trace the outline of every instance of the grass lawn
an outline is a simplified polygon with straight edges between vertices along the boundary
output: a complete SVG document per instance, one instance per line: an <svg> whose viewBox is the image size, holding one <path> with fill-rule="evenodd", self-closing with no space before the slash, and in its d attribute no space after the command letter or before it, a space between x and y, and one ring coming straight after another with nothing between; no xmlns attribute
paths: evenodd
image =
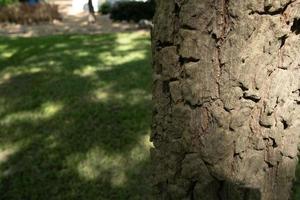
<svg viewBox="0 0 300 200"><path fill-rule="evenodd" d="M0 38L0 200L63 200L142 199L149 189L148 181L149 149L150 144L148 141L150 129L151 109L151 74L150 47L149 35L145 33L132 33L112 34L88 36L74 35L31 38Z"/></svg>

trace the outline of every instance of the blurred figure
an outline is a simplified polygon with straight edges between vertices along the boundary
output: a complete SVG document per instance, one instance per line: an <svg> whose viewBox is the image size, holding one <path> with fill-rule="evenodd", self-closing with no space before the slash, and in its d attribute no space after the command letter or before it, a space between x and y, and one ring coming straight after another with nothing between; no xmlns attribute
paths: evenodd
<svg viewBox="0 0 300 200"><path fill-rule="evenodd" d="M88 23L92 23L91 24L96 22L95 12L94 9L92 0L88 0L88 8L89 12Z"/></svg>

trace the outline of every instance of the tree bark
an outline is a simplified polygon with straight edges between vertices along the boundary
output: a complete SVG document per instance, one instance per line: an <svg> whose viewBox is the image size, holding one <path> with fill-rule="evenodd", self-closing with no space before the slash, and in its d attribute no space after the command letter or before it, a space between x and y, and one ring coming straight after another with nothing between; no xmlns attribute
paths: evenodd
<svg viewBox="0 0 300 200"><path fill-rule="evenodd" d="M152 35L154 68L153 107L153 122L151 139L155 147L151 150L153 173L154 199L247 200L284 200L289 199L297 161L300 124L300 8L300 0L267 0L263 1L211 0L156 0L157 8Z"/></svg>

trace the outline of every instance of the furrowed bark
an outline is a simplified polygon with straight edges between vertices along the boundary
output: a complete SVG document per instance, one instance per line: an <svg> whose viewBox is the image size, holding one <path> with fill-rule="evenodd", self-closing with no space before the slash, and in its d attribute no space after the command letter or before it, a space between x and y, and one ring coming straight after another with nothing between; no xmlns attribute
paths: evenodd
<svg viewBox="0 0 300 200"><path fill-rule="evenodd" d="M300 126L300 7L300 1L295 0L236 1L230 0L157 0L157 11L154 21L154 29L152 33L153 56L154 60L153 67L153 122L151 139L154 145L151 154L153 166L153 177L154 199L251 200L255 199L270 200L284 200L289 198L297 161Z"/></svg>

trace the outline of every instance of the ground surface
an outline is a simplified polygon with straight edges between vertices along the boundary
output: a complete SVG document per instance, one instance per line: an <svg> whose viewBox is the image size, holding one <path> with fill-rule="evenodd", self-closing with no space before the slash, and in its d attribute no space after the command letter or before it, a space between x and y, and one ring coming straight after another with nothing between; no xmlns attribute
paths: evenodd
<svg viewBox="0 0 300 200"><path fill-rule="evenodd" d="M110 34L85 36L79 35L52 36L33 38L8 38L0 37L0 186L0 200L36 200L107 199L142 199L149 189L148 178L149 137L151 112L151 100L150 89L151 85L150 46L149 35L143 32L132 33Z"/></svg>
<svg viewBox="0 0 300 200"><path fill-rule="evenodd" d="M114 22L110 20L108 15L97 14L96 17L97 18L96 23L92 24L88 24L88 13L84 12L75 14L70 11L72 0L52 0L48 1L59 6L59 12L61 13L63 20L58 22L57 20L52 23L41 24L27 25L10 24L4 23L0 23L0 36L20 36L24 37L41 36L49 35L66 34L93 34L108 33L121 32L133 30L137 30L137 25L133 23L119 22Z"/></svg>

